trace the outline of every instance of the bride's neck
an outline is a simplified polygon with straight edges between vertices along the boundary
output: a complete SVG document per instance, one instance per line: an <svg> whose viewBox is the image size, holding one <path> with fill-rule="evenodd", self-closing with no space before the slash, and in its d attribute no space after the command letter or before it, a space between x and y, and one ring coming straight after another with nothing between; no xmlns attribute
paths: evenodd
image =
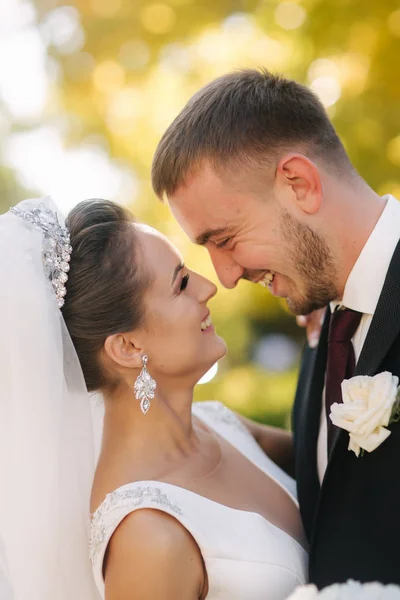
<svg viewBox="0 0 400 600"><path fill-rule="evenodd" d="M192 426L192 411L193 389L175 390L171 392L160 392L158 389L146 415L143 414L140 408L140 403L135 397L133 391L129 388L113 394L105 398L105 414L103 436L103 444L108 446L112 445L121 449L148 453L154 451L170 454L188 455L194 451L197 445L197 438Z"/></svg>

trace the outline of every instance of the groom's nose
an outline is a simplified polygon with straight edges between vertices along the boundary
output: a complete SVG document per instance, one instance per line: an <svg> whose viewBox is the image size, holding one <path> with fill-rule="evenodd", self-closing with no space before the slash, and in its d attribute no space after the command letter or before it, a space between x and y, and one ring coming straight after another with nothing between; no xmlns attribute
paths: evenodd
<svg viewBox="0 0 400 600"><path fill-rule="evenodd" d="M214 268L222 285L226 288L231 289L235 287L242 276L244 272L244 268L235 261L232 256L232 253L227 250L218 248L213 244L207 246Z"/></svg>

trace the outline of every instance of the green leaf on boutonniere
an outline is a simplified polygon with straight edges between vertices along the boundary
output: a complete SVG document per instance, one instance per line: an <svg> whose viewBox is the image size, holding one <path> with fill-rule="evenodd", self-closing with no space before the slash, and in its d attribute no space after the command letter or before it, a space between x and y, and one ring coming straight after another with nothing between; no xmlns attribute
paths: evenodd
<svg viewBox="0 0 400 600"><path fill-rule="evenodd" d="M400 422L400 396L398 395L395 403L393 406L391 417L389 421L389 424Z"/></svg>

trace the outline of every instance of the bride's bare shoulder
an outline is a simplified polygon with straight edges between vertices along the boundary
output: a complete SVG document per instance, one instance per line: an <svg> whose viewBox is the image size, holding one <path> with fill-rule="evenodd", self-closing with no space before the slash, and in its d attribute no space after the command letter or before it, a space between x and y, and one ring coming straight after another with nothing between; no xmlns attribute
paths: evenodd
<svg viewBox="0 0 400 600"><path fill-rule="evenodd" d="M106 597L111 600L124 597L151 600L184 598L188 600L198 600L205 597L203 593L205 586L205 572L200 551L197 544L189 532L173 517L166 513L152 509L140 509L129 514L115 530L108 547L105 566Z"/></svg>

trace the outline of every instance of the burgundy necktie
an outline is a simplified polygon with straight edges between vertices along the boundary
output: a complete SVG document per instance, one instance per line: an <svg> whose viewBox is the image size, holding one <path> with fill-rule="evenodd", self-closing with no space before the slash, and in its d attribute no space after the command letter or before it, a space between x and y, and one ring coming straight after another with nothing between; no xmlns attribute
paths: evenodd
<svg viewBox="0 0 400 600"><path fill-rule="evenodd" d="M328 427L328 454L331 448L333 440L334 426L329 418L330 408L333 403L342 403L341 383L344 379L348 379L353 376L355 368L355 358L354 349L351 341L360 323L362 313L345 308L346 309L338 309L332 314L329 327L328 346L328 352L326 372L325 402Z"/></svg>

